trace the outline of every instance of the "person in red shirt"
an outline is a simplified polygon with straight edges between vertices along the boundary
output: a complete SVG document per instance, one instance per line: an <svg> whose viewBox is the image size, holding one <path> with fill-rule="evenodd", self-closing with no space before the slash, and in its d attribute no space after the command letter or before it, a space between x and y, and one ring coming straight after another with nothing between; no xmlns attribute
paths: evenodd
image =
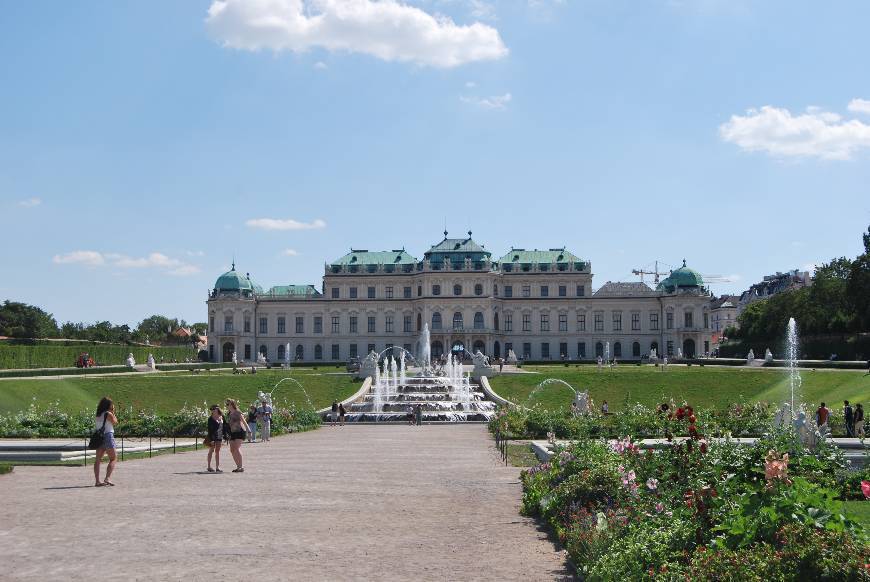
<svg viewBox="0 0 870 582"><path fill-rule="evenodd" d="M820 431L824 433L823 426L826 430L830 414L830 410L826 406L824 402L821 402L820 406L817 410L816 415L816 420Z"/></svg>

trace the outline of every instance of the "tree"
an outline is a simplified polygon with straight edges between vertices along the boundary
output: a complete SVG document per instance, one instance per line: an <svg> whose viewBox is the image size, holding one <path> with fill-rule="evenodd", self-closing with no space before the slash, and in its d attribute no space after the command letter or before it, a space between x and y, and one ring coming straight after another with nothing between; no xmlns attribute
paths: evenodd
<svg viewBox="0 0 870 582"><path fill-rule="evenodd" d="M847 295L855 311L860 324L860 329L866 330L870 329L870 226L866 234L862 234L865 252L852 262L847 287Z"/></svg>
<svg viewBox="0 0 870 582"><path fill-rule="evenodd" d="M179 323L177 319L172 319L159 315L153 315L140 322L133 335L138 339L143 340L147 339L153 342L161 342L168 338L174 330L179 327Z"/></svg>
<svg viewBox="0 0 870 582"><path fill-rule="evenodd" d="M57 322L52 315L37 307L23 303L6 300L0 308L0 335L18 338L38 338L55 337L58 332Z"/></svg>

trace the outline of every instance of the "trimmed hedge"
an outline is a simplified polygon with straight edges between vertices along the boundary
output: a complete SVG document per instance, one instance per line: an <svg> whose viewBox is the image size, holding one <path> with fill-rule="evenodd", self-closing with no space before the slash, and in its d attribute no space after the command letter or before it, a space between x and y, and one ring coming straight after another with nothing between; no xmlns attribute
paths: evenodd
<svg viewBox="0 0 870 582"><path fill-rule="evenodd" d="M60 368L74 367L77 359L81 353L88 353L98 365L124 365L128 354L132 353L138 363L145 363L150 352L158 362L162 356L166 360L178 360L182 362L187 358L197 359L197 351L188 346L145 346L117 344L106 344L93 342L67 341L54 342L10 340L11 341L0 341L0 369Z"/></svg>

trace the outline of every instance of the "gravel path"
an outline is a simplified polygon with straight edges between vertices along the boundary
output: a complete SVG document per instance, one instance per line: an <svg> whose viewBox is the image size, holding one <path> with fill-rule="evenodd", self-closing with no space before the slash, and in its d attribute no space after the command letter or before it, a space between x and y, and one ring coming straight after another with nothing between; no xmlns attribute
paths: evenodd
<svg viewBox="0 0 870 582"><path fill-rule="evenodd" d="M0 478L0 580L203 580L209 578L227 580L556 580L568 578L563 555L533 521L518 515L521 492L517 468L503 467L484 426L325 426L317 431L273 439L269 444L244 445L246 473L233 475L231 458L225 448L222 474L205 474L205 452L193 452L119 463L113 487L92 488L92 467L16 467L14 473Z"/></svg>

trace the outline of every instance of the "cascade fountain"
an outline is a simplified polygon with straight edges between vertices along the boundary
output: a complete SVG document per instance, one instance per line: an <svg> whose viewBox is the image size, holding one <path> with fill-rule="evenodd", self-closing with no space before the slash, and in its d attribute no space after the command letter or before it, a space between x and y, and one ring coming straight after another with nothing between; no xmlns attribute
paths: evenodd
<svg viewBox="0 0 870 582"><path fill-rule="evenodd" d="M795 410L795 391L800 389L802 381L798 367L799 349L799 340L795 318L790 318L788 322L787 329L786 359L789 376L790 396L790 402L791 410Z"/></svg>

